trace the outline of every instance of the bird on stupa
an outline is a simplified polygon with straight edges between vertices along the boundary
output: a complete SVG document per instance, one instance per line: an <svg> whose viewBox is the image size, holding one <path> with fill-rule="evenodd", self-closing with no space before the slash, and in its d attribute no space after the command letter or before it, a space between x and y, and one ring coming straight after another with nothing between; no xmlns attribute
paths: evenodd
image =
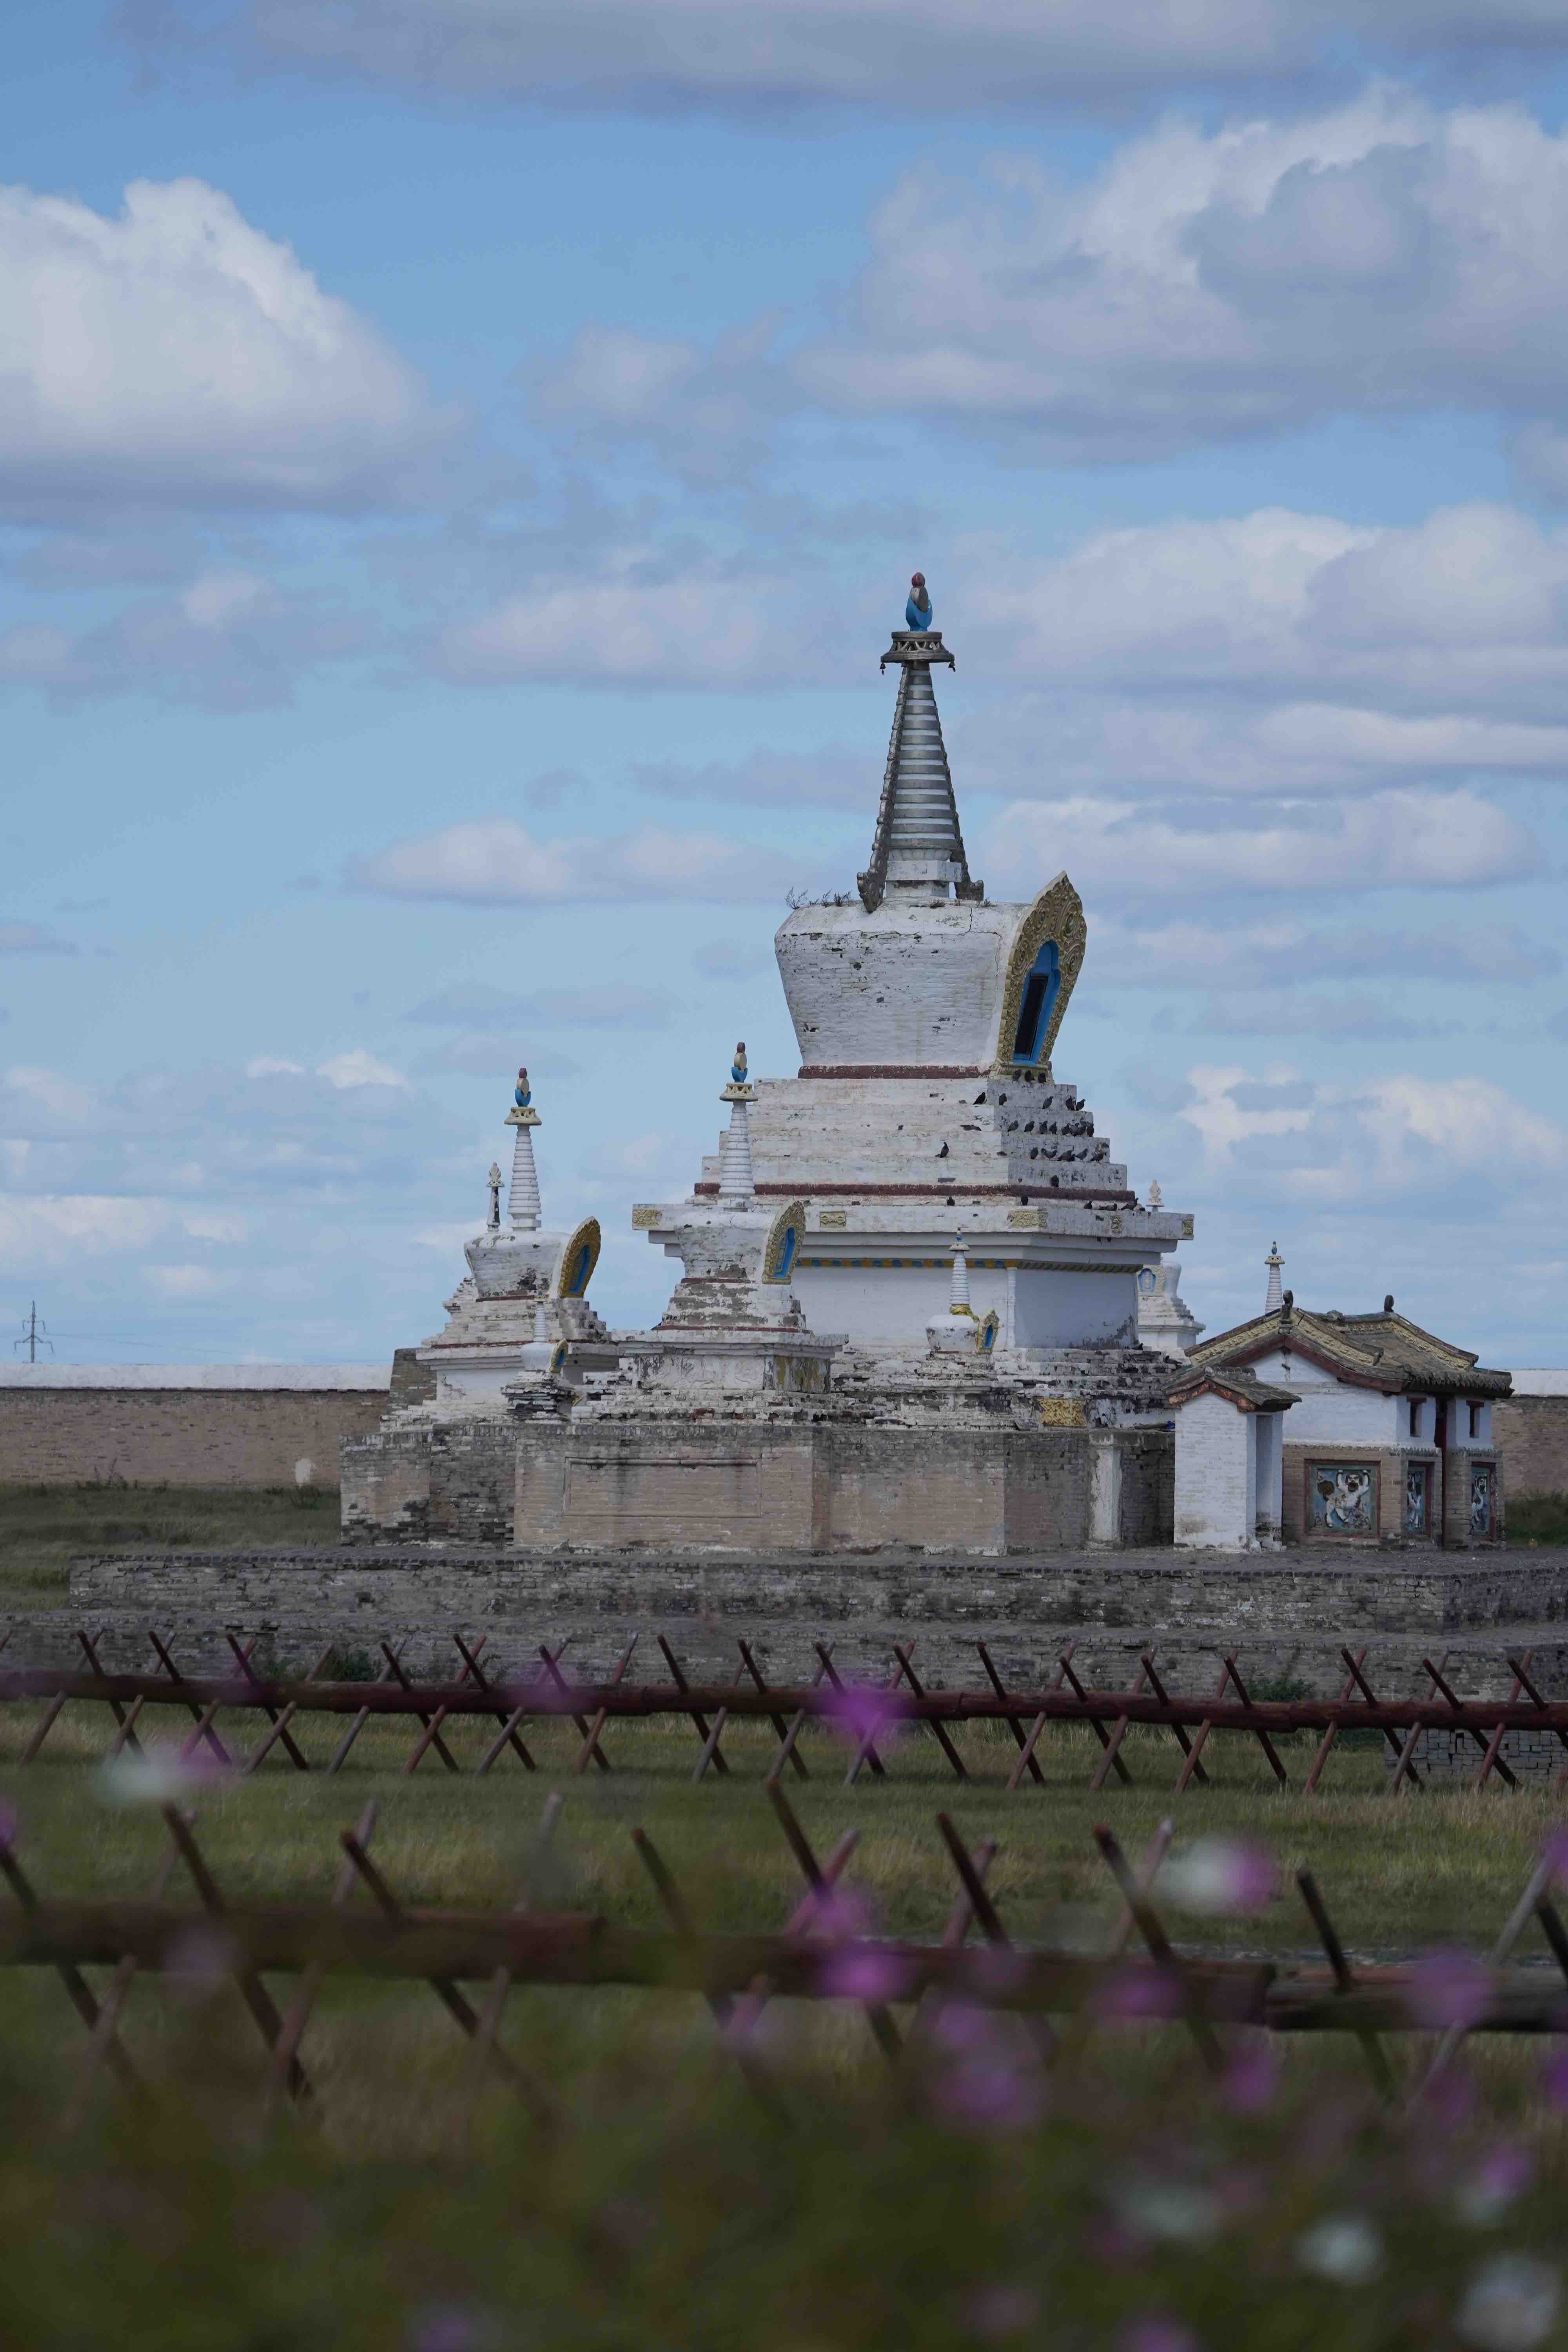
<svg viewBox="0 0 1568 2352"><path fill-rule="evenodd" d="M531 1098L527 1069L524 1066L519 1069L517 1082L514 1091L514 1100L518 1109L530 1108Z"/></svg>
<svg viewBox="0 0 1568 2352"><path fill-rule="evenodd" d="M910 592L906 606L906 622L910 630L921 631L930 630L932 625L932 607L923 573L917 571L911 577Z"/></svg>

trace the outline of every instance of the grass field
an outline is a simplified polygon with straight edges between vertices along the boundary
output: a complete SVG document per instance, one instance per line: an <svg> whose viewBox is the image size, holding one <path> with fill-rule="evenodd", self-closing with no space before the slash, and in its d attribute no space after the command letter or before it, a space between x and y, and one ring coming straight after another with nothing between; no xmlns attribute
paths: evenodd
<svg viewBox="0 0 1568 2352"><path fill-rule="evenodd" d="M232 1986L209 1968L133 1985L123 2035L156 2095L130 2107L102 2084L70 2134L86 2039L58 1982L45 1971L0 1970L0 2342L52 2352L931 2352L1002 2344L1088 2352L1568 2352L1560 2263L1568 2169L1568 2070L1523 2040L1476 2045L1444 2097L1406 2117L1373 2108L1355 2047L1323 2036L1269 2045L1233 2033L1217 2095L1179 2027L1112 2026L1045 2072L1019 2029L978 2021L890 2074L853 2005L773 2003L757 2046L781 2090L782 2120L751 2097L700 2000L679 1994L517 1990L508 2001L503 2046L556 2093L559 2121L545 2132L476 2073L467 2043L427 1988L328 1981L302 2048L314 2103L260 2126L261 2043ZM1254 1915L1215 1920L1159 1899L1182 1947L1317 1958L1290 1873L1310 1866L1353 1958L1489 1946L1564 1810L1542 1791L1385 1795L1381 1748L1342 1745L1320 1797L1299 1794L1314 1742L1282 1743L1296 1790L1280 1795L1254 1742L1216 1734L1205 1753L1213 1785L1172 1798L1179 1754L1169 1734L1132 1733L1124 1750L1137 1785L1089 1794L1093 1735L1064 1728L1041 1743L1046 1786L1005 1792L1016 1748L999 1726L958 1732L971 1780L959 1785L927 1735L887 1745L887 1779L842 1786L847 1749L826 1726L805 1735L809 1780L785 1785L819 1855L848 1828L860 1839L845 1880L889 1932L935 1937L955 1893L933 1816L1001 1843L987 1885L1018 1940L1100 1944L1119 1907L1089 1831L1105 1819L1134 1854L1171 1813L1183 1849L1214 1833L1267 1845L1279 1889ZM570 1724L529 1727L541 1770L448 1774L432 1753L407 1777L411 1723L373 1724L330 1779L340 1719L297 1724L310 1774L274 1754L249 1780L213 1780L195 1797L197 1836L223 1892L236 1898L325 1897L338 1870L337 1834L376 1798L375 1860L408 1903L506 1906L520 1895L651 1926L663 1917L629 1833L646 1828L704 1928L779 1925L802 1886L762 1787L773 1737L751 1722L725 1733L731 1775L690 1784L699 1742L685 1725L612 1725L604 1740L616 1769L574 1777ZM16 1762L38 1707L0 1707L0 1798L15 1811L25 1867L45 1895L145 1895L166 1842L154 1807L121 1801L98 1764L111 1730L103 1706L68 1708L34 1765ZM68 1554L102 1544L332 1541L336 1498L10 1491L0 1496L5 1596L58 1598ZM492 1728L459 1720L447 1736L470 1769ZM566 1801L546 1863L536 1832L551 1789ZM149 1709L148 1738L177 1745L189 1717ZM241 1752L260 1736L253 1717L219 1722ZM1408 2092L1424 2046L1408 2040L1395 2059Z"/></svg>
<svg viewBox="0 0 1568 2352"><path fill-rule="evenodd" d="M339 1534L339 1496L332 1489L134 1486L116 1484L77 1487L0 1486L0 1607L58 1606L67 1598L68 1560L79 1553L144 1547L203 1549L274 1545L290 1547L336 1543Z"/></svg>
<svg viewBox="0 0 1568 2352"><path fill-rule="evenodd" d="M1046 2074L1015 2027L985 2028L984 2113L955 2109L950 2089L977 2061L943 2040L891 2076L854 2007L775 2003L759 2046L784 2095L782 2122L750 2099L700 2001L685 1995L520 1990L510 2000L503 2042L564 2104L547 2134L476 2074L464 2040L426 1989L329 1982L304 2045L317 2116L258 2130L260 2043L231 1988L203 1976L136 1985L124 2036L160 2093L146 2113L102 2098L81 2132L61 2140L85 2037L51 1976L9 1971L0 1984L0 2342L134 2352L509 2352L512 2347L840 2352L1015 2344L1110 2352L1277 2352L1561 2347L1556 2321L1514 2335L1458 2330L1471 2307L1552 2288L1568 2158L1538 2044L1488 2041L1439 2105L1407 2124L1373 2110L1353 2046L1303 2039L1266 2053L1261 2092L1247 2036L1231 2036L1237 2085L1215 2096L1178 2028L1111 2028ZM705 1927L779 1922L801 1886L759 1782L771 1740L745 1725L727 1738L732 1777L690 1785L695 1740L657 1725L617 1733L613 1774L570 1780L571 1727L531 1731L543 1770L402 1775L407 1727L371 1727L337 1778L277 1766L199 1799L198 1836L223 1890L235 1896L327 1895L337 1866L336 1832L378 1797L377 1863L409 1902L510 1904L520 1892L652 1925L660 1913L627 1833L645 1825ZM1046 1752L1047 1788L1005 1795L1011 1743L971 1734L974 1782L956 1787L927 1739L890 1751L887 1781L843 1789L844 1748L819 1731L792 1801L820 1853L848 1826L861 1832L848 1875L889 1929L935 1935L953 1894L932 1821L938 1806L1003 1845L988 1882L1015 1935L1095 1944L1116 1909L1087 1832L1103 1817L1137 1850L1166 1810L1173 1746L1130 1742L1138 1789L1089 1796L1089 1738L1067 1732ZM1490 1940L1532 1864L1554 1809L1510 1795L1381 1798L1378 1757L1352 1750L1339 1794L1279 1797L1244 1742L1215 1743L1215 1786L1181 1801L1178 1842L1218 1831L1268 1842L1282 1867L1312 1865L1351 1945L1372 1951ZM15 1766L27 1709L0 1717L0 1774L35 1885L52 1895L146 1891L164 1840L153 1809L112 1802L96 1764L104 1711L72 1710L37 1764ZM1310 1944L1289 1888L1254 1916L1218 1922L1166 1913L1183 1941L1293 1956ZM552 1786L567 1795L545 1876L534 1850L540 1811ZM304 1734L320 1762L336 1728L321 1721ZM1422 2045L1405 2044L1396 2060L1408 2087ZM454 1746L477 1752L481 1731L455 1726Z"/></svg>

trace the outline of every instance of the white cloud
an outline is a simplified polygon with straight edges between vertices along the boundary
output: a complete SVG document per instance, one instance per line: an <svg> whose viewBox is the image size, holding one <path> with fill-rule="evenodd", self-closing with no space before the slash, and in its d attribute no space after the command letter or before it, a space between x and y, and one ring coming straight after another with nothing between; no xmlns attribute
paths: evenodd
<svg viewBox="0 0 1568 2352"><path fill-rule="evenodd" d="M219 1296L234 1287L237 1278L232 1271L191 1263L145 1265L142 1270L142 1282L155 1296L173 1300L188 1300Z"/></svg>
<svg viewBox="0 0 1568 2352"><path fill-rule="evenodd" d="M595 900L692 898L766 899L781 896L789 877L777 854L750 849L728 837L706 834L677 834L648 827L614 839L585 835L541 842L512 818L497 818L456 824L437 833L396 844L352 865L346 877L351 887L395 898L499 905Z"/></svg>
<svg viewBox="0 0 1568 2352"><path fill-rule="evenodd" d="M1142 696L1238 685L1279 698L1250 755L1299 769L1474 764L1542 770L1563 764L1561 689L1568 680L1568 531L1545 530L1514 509L1476 502L1437 510L1416 526L1376 528L1276 509L1215 521L1160 523L1097 533L1056 561L1025 562L996 550L975 553L960 592L988 670L1136 686ZM1389 709L1421 722L1415 732L1378 715ZM1496 722L1478 729L1476 712Z"/></svg>
<svg viewBox="0 0 1568 2352"><path fill-rule="evenodd" d="M0 921L0 954L31 954L39 953L74 955L79 952L75 943L62 939L43 926L26 921Z"/></svg>
<svg viewBox="0 0 1568 2352"><path fill-rule="evenodd" d="M583 583L545 584L443 631L432 655L438 672L464 684L501 684L525 678L642 688L755 684L778 657L778 635L765 614L765 585L713 575L660 579L650 564L646 575L612 577Z"/></svg>
<svg viewBox="0 0 1568 2352"><path fill-rule="evenodd" d="M36 1268L74 1265L82 1256L94 1257L147 1248L176 1223L176 1213L167 1202L89 1194L58 1195L0 1195L0 1266L18 1273Z"/></svg>
<svg viewBox="0 0 1568 2352"><path fill-rule="evenodd" d="M1562 971L1559 950L1503 925L1444 925L1421 932L1382 927L1313 929L1288 914L1271 912L1266 919L1215 927L1196 920L1126 922L1091 919L1086 979L1098 990L1220 989L1249 992L1291 983L1365 979L1453 982L1472 990L1475 984L1529 984Z"/></svg>
<svg viewBox="0 0 1568 2352"><path fill-rule="evenodd" d="M828 101L926 111L1109 99L1191 78L1225 83L1339 64L1350 44L1451 56L1466 65L1516 42L1548 54L1568 42L1558 0L973 0L957 20L941 0L804 0L785 10L754 0L537 0L524 12L506 0L358 0L327 10L311 0L244 0L214 28L211 12L184 4L126 10L126 20L149 45L208 49L216 37L237 47L247 64L359 74L418 91L517 100L572 110L726 108L751 118L756 107Z"/></svg>
<svg viewBox="0 0 1568 2352"><path fill-rule="evenodd" d="M1559 230L1568 190L1568 135L1552 136L1518 105L1440 110L1405 92L1382 87L1313 118L1236 120L1211 132L1173 118L1119 150L1088 186L1068 187L1029 153L993 157L976 179L937 182L929 169L910 173L878 211L848 327L800 354L795 373L809 394L855 409L922 411L1006 433L1043 457L1143 459L1192 444L1291 427L1348 409L1388 415L1453 405L1497 407L1521 420L1562 419L1568 343L1568 247Z"/></svg>
<svg viewBox="0 0 1568 2352"><path fill-rule="evenodd" d="M1310 1079L1291 1065L1270 1065L1260 1080L1240 1066L1200 1065L1187 1073L1192 1097L1177 1117L1199 1137L1207 1168L1231 1184L1270 1181L1285 1199L1306 1204L1367 1203L1468 1184L1503 1193L1529 1194L1568 1166L1568 1129L1521 1103L1488 1078L1460 1074L1431 1078L1410 1073L1388 1074L1351 1086Z"/></svg>
<svg viewBox="0 0 1568 2352"><path fill-rule="evenodd" d="M283 590L257 574L230 569L197 572L177 593L130 602L109 620L74 634L52 625L23 625L0 636L0 677L45 690L62 702L142 692L216 709L259 709L288 701L301 674L362 650L369 640L369 626L359 615L336 609L326 596Z"/></svg>
<svg viewBox="0 0 1568 2352"><path fill-rule="evenodd" d="M258 1056L245 1065L245 1076L253 1079L275 1076L298 1076L305 1075L303 1066L289 1060L272 1056Z"/></svg>
<svg viewBox="0 0 1568 2352"><path fill-rule="evenodd" d="M1292 891L1351 892L1399 885L1462 887L1520 877L1536 869L1540 854L1531 836L1505 813L1472 793L1398 791L1299 808L1276 803L1261 824L1219 823L1212 807L1200 821L1184 824L1131 803L1079 798L1056 804L1020 801L1005 809L988 830L979 862L997 896L1019 896L1064 866L1080 887L1107 898L1165 898L1173 887L1199 891L1289 887Z"/></svg>
<svg viewBox="0 0 1568 2352"><path fill-rule="evenodd" d="M418 379L369 322L323 289L290 249L246 221L227 194L195 178L131 184L118 216L16 185L0 191L0 499L24 514L73 506L331 508L359 507L394 493L405 468L442 430ZM187 618L203 626L201 600Z"/></svg>
<svg viewBox="0 0 1568 2352"><path fill-rule="evenodd" d="M404 1075L363 1048L355 1048L339 1054L318 1066L317 1074L340 1090L374 1087L405 1089L409 1084Z"/></svg>

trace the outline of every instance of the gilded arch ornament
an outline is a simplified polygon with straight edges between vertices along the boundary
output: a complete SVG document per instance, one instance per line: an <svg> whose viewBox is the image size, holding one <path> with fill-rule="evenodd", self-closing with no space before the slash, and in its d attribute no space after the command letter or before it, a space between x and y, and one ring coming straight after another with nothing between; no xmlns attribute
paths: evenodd
<svg viewBox="0 0 1568 2352"><path fill-rule="evenodd" d="M1004 984L994 1071L1014 1067L1013 1049L1026 982L1042 947L1054 940L1059 959L1059 982L1044 1036L1029 1066L1041 1071L1048 1069L1052 1049L1082 964L1087 940L1087 925L1079 894L1064 872L1058 875L1027 912L1016 936Z"/></svg>
<svg viewBox="0 0 1568 2352"><path fill-rule="evenodd" d="M805 1239L806 1213L804 1203L796 1200L780 1210L770 1228L763 1256L763 1279L772 1283L787 1283L791 1280L795 1264Z"/></svg>
<svg viewBox="0 0 1568 2352"><path fill-rule="evenodd" d="M568 1239L557 1262L552 1284L553 1296L560 1298L585 1297L601 1249L601 1229L597 1219L590 1218L582 1223Z"/></svg>

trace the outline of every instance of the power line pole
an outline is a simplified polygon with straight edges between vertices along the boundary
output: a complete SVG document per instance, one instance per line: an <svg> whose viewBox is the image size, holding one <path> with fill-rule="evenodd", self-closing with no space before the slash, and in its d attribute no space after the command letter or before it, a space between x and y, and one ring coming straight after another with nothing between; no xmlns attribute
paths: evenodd
<svg viewBox="0 0 1568 2352"><path fill-rule="evenodd" d="M39 1321L35 1300L30 1303L29 1316L25 1319L22 1337L13 1341L14 1351L25 1347L28 1349L28 1361L36 1364L37 1347L40 1340L52 1355L54 1351L53 1341L47 1337L47 1324Z"/></svg>

